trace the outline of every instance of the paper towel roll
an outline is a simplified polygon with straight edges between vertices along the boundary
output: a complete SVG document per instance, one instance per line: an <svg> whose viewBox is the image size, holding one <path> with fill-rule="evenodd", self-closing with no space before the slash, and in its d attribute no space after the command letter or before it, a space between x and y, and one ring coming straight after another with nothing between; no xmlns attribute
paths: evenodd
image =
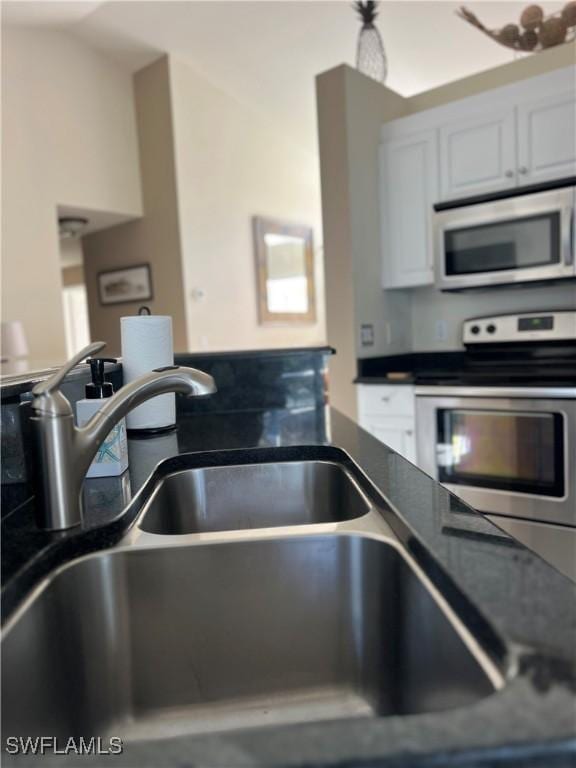
<svg viewBox="0 0 576 768"><path fill-rule="evenodd" d="M123 373L124 383L128 383L140 376L157 368L174 364L172 329L172 320L170 316L138 315L121 318L121 338ZM173 426L176 420L175 395L170 393L155 397L130 412L127 417L127 429L157 429Z"/></svg>

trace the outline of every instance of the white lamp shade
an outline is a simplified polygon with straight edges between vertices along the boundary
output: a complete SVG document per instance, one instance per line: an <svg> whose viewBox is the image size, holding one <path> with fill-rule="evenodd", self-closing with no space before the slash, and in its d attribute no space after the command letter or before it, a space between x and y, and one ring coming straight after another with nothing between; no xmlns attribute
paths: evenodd
<svg viewBox="0 0 576 768"><path fill-rule="evenodd" d="M23 357L27 357L29 353L26 336L22 322L18 321L2 321L1 326L1 355L3 359L10 359Z"/></svg>

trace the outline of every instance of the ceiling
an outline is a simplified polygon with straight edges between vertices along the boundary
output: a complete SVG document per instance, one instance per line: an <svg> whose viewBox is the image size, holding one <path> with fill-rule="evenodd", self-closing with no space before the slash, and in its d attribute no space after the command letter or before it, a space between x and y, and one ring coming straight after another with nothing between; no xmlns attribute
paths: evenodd
<svg viewBox="0 0 576 768"><path fill-rule="evenodd" d="M319 0L304 2L285 0L131 1L97 2L30 2L22 0L2 3L3 23L65 30L134 72L167 51L189 62L196 71L217 86L265 113L295 140L313 150L315 146L314 75L342 63L354 64L356 38L359 26L348 0ZM457 17L455 12L461 3L430 0L385 0L380 5L379 25L389 61L388 86L407 96L513 60L515 53L498 45ZM527 3L485 0L466 4L487 26L496 27L515 21ZM541 2L547 13L562 7L563 2Z"/></svg>

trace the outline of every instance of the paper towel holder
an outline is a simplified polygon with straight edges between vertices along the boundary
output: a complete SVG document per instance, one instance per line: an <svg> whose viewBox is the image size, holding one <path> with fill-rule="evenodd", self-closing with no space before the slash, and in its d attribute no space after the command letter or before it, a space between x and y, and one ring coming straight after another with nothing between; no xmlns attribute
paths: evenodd
<svg viewBox="0 0 576 768"><path fill-rule="evenodd" d="M170 316L160 315L153 315L149 305L139 304L134 314L121 318L121 342L123 362L124 383L128 383L139 376L158 368L174 364L172 333L172 320ZM176 429L176 407L174 394L167 394L152 399L130 412L127 419L127 430L130 437L146 432L151 435L172 431Z"/></svg>

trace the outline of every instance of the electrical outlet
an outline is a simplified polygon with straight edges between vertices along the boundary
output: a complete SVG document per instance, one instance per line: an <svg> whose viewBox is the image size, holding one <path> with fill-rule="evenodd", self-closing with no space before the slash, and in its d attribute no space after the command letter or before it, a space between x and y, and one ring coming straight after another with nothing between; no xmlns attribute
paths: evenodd
<svg viewBox="0 0 576 768"><path fill-rule="evenodd" d="M368 347L373 346L375 341L374 334L374 326L371 324L362 324L360 336L361 340L361 347Z"/></svg>
<svg viewBox="0 0 576 768"><path fill-rule="evenodd" d="M435 341L440 342L446 342L448 337L448 328L446 320L442 319L438 319L435 323Z"/></svg>

